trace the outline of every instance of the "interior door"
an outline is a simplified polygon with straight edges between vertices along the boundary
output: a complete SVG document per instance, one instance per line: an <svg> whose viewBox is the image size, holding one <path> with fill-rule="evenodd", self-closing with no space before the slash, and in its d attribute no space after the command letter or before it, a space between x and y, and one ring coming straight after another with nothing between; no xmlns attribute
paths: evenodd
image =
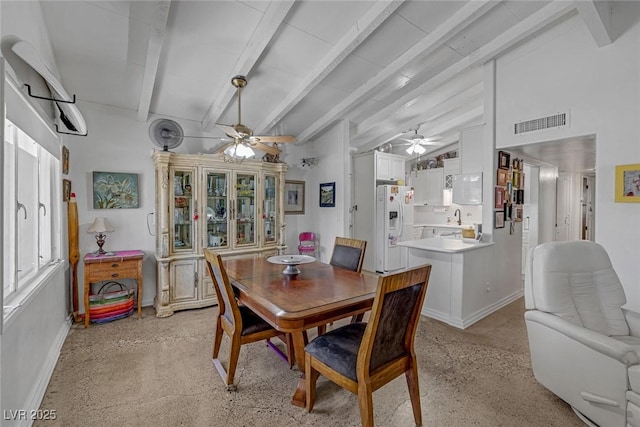
<svg viewBox="0 0 640 427"><path fill-rule="evenodd" d="M556 228L555 239L557 241L563 241L570 240L571 214L571 193L572 179L571 175L560 173L556 181Z"/></svg>

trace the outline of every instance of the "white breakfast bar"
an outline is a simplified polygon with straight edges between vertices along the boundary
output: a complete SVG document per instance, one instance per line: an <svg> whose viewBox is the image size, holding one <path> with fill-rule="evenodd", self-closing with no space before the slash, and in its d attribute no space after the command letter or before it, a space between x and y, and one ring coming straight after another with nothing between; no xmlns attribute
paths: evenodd
<svg viewBox="0 0 640 427"><path fill-rule="evenodd" d="M429 263L432 267L427 292L422 310L423 315L439 320L456 327L464 329L504 305L493 300L494 296L491 290L494 272L491 262L494 243L479 242L458 238L428 238L401 242L400 245L408 248L408 268Z"/></svg>

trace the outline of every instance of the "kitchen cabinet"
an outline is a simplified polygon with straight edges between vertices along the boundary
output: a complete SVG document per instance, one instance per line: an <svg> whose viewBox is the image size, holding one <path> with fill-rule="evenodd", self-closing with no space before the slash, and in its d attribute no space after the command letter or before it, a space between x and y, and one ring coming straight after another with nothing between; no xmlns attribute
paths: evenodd
<svg viewBox="0 0 640 427"><path fill-rule="evenodd" d="M376 172L376 180L390 181L405 180L405 158L402 156L379 152L375 152Z"/></svg>
<svg viewBox="0 0 640 427"><path fill-rule="evenodd" d="M443 206L443 190L444 168L432 168L411 172L416 174L413 181L415 204L420 205L430 205Z"/></svg>
<svg viewBox="0 0 640 427"><path fill-rule="evenodd" d="M247 160L239 163L226 162L214 155L191 155L166 152L155 152L153 156L156 173L156 235L157 290L155 303L156 315L160 317L170 316L177 310L209 306L217 303L212 281L208 275L202 252L203 248L213 248L224 256L269 255L283 254L285 249L284 195L284 178L287 168L286 164Z"/></svg>
<svg viewBox="0 0 640 427"><path fill-rule="evenodd" d="M453 189L453 179L454 175L460 174L460 158L451 158L449 159L444 159L444 167L443 171L444 177L444 189Z"/></svg>
<svg viewBox="0 0 640 427"><path fill-rule="evenodd" d="M439 320L457 328L464 329L521 296L521 292L508 297L503 299L496 288L493 269L488 261L493 257L493 243L476 244L464 249L447 249L443 247L438 247L437 243L451 241L448 239L431 239L421 241L400 243L408 248L408 269L428 263L432 265L427 297L422 308L422 315ZM431 246L425 242L434 242Z"/></svg>

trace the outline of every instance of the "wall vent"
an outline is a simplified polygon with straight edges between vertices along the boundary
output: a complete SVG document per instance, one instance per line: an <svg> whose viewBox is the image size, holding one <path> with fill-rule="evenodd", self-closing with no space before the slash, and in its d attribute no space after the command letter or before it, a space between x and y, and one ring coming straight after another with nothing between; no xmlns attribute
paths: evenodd
<svg viewBox="0 0 640 427"><path fill-rule="evenodd" d="M536 119L515 123L514 128L514 132L516 135L519 134L535 131L552 128L562 127L567 125L567 113L559 113L554 115Z"/></svg>

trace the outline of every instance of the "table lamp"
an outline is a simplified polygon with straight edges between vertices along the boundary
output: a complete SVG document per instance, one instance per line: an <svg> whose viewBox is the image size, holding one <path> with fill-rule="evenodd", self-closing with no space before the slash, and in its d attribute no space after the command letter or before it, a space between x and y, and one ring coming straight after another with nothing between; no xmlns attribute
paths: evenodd
<svg viewBox="0 0 640 427"><path fill-rule="evenodd" d="M113 232L114 228L110 224L106 218L102 217L97 217L91 225L87 230L88 233L99 233L95 236L99 249L96 255L103 255L107 252L103 250L103 246L105 242L106 238L105 232Z"/></svg>

